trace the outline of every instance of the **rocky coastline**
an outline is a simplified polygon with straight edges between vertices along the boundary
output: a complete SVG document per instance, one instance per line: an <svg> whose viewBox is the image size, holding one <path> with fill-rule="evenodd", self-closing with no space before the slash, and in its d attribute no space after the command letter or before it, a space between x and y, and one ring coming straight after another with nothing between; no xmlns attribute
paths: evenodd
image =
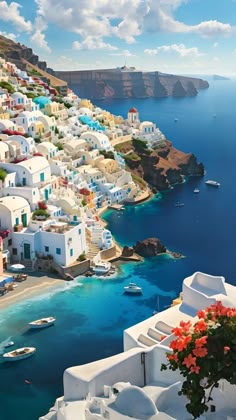
<svg viewBox="0 0 236 420"><path fill-rule="evenodd" d="M204 166L202 163L198 163L195 155L191 153L185 153L173 147L170 141L166 140L165 144L161 147L155 150L151 150L140 146L140 143L134 141L123 143L118 146L118 150L123 156L129 169L135 178L140 178L147 183L154 193L165 190L170 189L172 185L183 182L186 176L204 176Z"/></svg>
<svg viewBox="0 0 236 420"><path fill-rule="evenodd" d="M153 257L158 255L167 254L177 259L178 258L183 258L182 254L177 252L173 252L167 249L165 245L162 244L159 238L152 237L154 238L147 238L143 240L138 241L132 246L124 246L122 250L121 258L133 258L137 255L142 257L144 258L148 258Z"/></svg>

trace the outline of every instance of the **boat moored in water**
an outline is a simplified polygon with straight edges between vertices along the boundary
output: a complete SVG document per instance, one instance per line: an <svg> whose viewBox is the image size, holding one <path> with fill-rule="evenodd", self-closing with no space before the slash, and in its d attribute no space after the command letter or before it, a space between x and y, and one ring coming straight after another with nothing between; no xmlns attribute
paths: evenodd
<svg viewBox="0 0 236 420"><path fill-rule="evenodd" d="M175 204L175 207L180 207L184 206L184 203L178 202Z"/></svg>
<svg viewBox="0 0 236 420"><path fill-rule="evenodd" d="M21 360L27 358L31 356L36 352L36 348L32 347L26 347L22 348L19 348L7 353L4 353L2 357L3 357L5 361L14 361Z"/></svg>
<svg viewBox="0 0 236 420"><path fill-rule="evenodd" d="M129 285L124 287L124 292L128 294L141 294L142 292L142 288L136 285L136 283L134 283L130 282Z"/></svg>
<svg viewBox="0 0 236 420"><path fill-rule="evenodd" d="M219 187L220 185L220 183L216 181L212 180L208 180L204 183L210 186Z"/></svg>
<svg viewBox="0 0 236 420"><path fill-rule="evenodd" d="M44 328L54 324L56 320L56 318L52 317L48 317L46 318L42 318L38 320L33 321L28 324L30 327L31 328Z"/></svg>
<svg viewBox="0 0 236 420"><path fill-rule="evenodd" d="M111 263L109 262L99 262L95 264L92 268L92 270L93 270L95 274L104 274L108 273L111 268Z"/></svg>
<svg viewBox="0 0 236 420"><path fill-rule="evenodd" d="M193 192L195 193L199 193L201 191L197 188L195 188Z"/></svg>
<svg viewBox="0 0 236 420"><path fill-rule="evenodd" d="M10 347L14 345L14 342L12 341L7 342L4 346L4 348L6 348Z"/></svg>

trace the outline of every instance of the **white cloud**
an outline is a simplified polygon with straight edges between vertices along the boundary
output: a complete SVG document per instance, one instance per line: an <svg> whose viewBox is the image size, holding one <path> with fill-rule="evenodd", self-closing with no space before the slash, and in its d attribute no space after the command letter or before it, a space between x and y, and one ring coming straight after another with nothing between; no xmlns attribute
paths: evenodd
<svg viewBox="0 0 236 420"><path fill-rule="evenodd" d="M131 57L135 57L136 55L131 53L130 51L126 49L127 50L124 50L120 52L114 53L110 53L110 55L115 56Z"/></svg>
<svg viewBox="0 0 236 420"><path fill-rule="evenodd" d="M170 52L174 52L178 54L182 57L192 56L197 57L205 55L204 53L200 53L197 47L192 47L188 48L183 44L173 44L171 45L166 45L158 47L154 49L146 49L145 48L144 53L148 55L156 55L160 53L161 52L169 53Z"/></svg>
<svg viewBox="0 0 236 420"><path fill-rule="evenodd" d="M30 41L37 47L49 53L51 52L51 50L45 38L45 34L42 32L45 31L47 29L47 25L43 18L41 16L37 16L34 23L34 32L32 36L30 37Z"/></svg>
<svg viewBox="0 0 236 420"><path fill-rule="evenodd" d="M30 32L32 29L32 25L30 21L26 21L24 17L20 15L20 8L22 7L19 3L13 2L12 2L8 5L6 1L0 1L0 20L11 23L20 31L26 32Z"/></svg>
<svg viewBox="0 0 236 420"><path fill-rule="evenodd" d="M75 33L81 36L81 40L77 42L76 46L83 49L83 43L89 37L93 38L98 37L101 43L103 38L115 36L129 43L135 42L137 37L145 32L151 32L155 33L160 31L176 33L195 33L205 37L225 36L232 32L233 28L229 23L224 23L214 20L204 21L194 25L189 25L175 19L175 11L182 5L189 2L186 0L89 0L35 0L38 7L37 13L41 16L49 23L53 23L64 30Z"/></svg>
<svg viewBox="0 0 236 420"><path fill-rule="evenodd" d="M200 23L200 24L190 27L190 32L200 33L199 34L205 37L213 37L223 35L227 35L231 33L233 29L231 25L230 24L226 24L215 20L211 20L209 21L205 21Z"/></svg>
<svg viewBox="0 0 236 420"><path fill-rule="evenodd" d="M92 50L103 49L108 51L117 50L117 47L114 46L108 43L103 42L103 40L99 38L96 38L88 37L81 42L76 41L74 42L73 43L73 49L78 50Z"/></svg>
<svg viewBox="0 0 236 420"><path fill-rule="evenodd" d="M16 41L16 39L17 39L19 35L16 35L12 33L8 33L4 31L0 31L0 35L4 36L5 37L14 41Z"/></svg>

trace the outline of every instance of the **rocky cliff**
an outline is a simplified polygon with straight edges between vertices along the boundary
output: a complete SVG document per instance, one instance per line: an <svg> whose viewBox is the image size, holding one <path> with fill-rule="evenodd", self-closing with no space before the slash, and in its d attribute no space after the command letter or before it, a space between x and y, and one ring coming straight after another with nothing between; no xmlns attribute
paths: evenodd
<svg viewBox="0 0 236 420"><path fill-rule="evenodd" d="M147 72L137 71L132 68L119 68L117 69L91 70L83 71L65 71L55 72L56 76L66 81L69 85L80 97L92 98L104 98L108 97L119 98L133 98L155 97L160 98L169 96L180 97L197 95L199 89L204 89L209 87L208 82L198 78L172 75L158 72Z"/></svg>
<svg viewBox="0 0 236 420"><path fill-rule="evenodd" d="M115 147L123 156L129 169L136 180L141 179L147 182L154 192L169 189L174 184L183 182L183 176L204 175L204 167L202 163L198 163L196 157L191 153L185 153L173 147L170 141L166 141L166 145L155 150L150 150L143 146L144 142L137 141L133 140L132 142L126 142Z"/></svg>
<svg viewBox="0 0 236 420"><path fill-rule="evenodd" d="M1 35L0 36L0 55L11 62L17 65L17 67L23 70L26 70L26 64L24 60L26 60L30 63L45 71L52 72L52 69L47 68L47 64L45 61L41 61L37 55L33 53L33 50L20 43L17 43Z"/></svg>

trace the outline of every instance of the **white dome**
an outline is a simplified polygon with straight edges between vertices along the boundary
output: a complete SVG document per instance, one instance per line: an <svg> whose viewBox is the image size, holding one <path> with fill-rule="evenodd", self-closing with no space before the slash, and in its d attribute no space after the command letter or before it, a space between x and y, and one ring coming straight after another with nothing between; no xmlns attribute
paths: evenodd
<svg viewBox="0 0 236 420"><path fill-rule="evenodd" d="M158 413L158 411L152 399L140 388L136 386L130 386L125 388L118 394L116 399L114 403L110 404L110 407L116 410L122 414L131 417L137 418L141 420L145 420L148 417L150 417Z"/></svg>

